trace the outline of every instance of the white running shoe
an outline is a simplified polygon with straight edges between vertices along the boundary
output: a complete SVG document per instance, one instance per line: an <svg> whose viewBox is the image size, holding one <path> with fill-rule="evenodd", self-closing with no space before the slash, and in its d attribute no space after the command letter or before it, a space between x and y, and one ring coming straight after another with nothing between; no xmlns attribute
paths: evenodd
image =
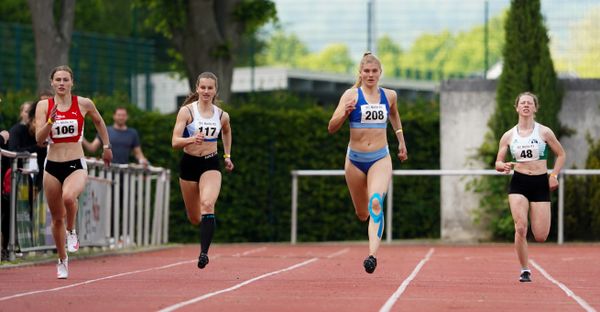
<svg viewBox="0 0 600 312"><path fill-rule="evenodd" d="M78 251L79 247L79 242L76 231L74 230L70 231L72 232L67 231L67 248L69 252L74 252Z"/></svg>
<svg viewBox="0 0 600 312"><path fill-rule="evenodd" d="M57 266L57 278L60 279L67 279L68 277L68 257L63 260L62 260L59 258Z"/></svg>

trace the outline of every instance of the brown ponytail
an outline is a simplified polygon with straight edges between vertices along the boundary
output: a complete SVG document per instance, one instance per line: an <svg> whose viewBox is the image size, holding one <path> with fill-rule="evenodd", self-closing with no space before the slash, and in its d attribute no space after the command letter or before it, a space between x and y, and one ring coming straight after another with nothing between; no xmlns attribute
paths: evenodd
<svg viewBox="0 0 600 312"><path fill-rule="evenodd" d="M185 100L183 104L183 106L198 100L199 98L199 93L198 95L197 91L193 91L195 92L189 94Z"/></svg>

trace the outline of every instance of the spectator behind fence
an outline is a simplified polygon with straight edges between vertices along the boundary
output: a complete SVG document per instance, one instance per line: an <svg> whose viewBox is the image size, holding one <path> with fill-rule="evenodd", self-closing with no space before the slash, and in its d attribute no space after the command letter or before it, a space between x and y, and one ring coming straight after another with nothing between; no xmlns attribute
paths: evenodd
<svg viewBox="0 0 600 312"><path fill-rule="evenodd" d="M0 211L1 226L2 230L1 236L1 260L4 261L8 260L8 251L7 251L9 224L9 218L7 217L7 213L10 209L9 192L5 192L4 178L10 164L10 159L2 156L1 172L0 179L1 199L1 203L2 211ZM8 131L4 130L0 130L0 148L4 149L8 149L8 143L10 135Z"/></svg>
<svg viewBox="0 0 600 312"><path fill-rule="evenodd" d="M1 130L0 133L0 147L1 145L3 149L5 145L6 145L9 140L9 132L5 130Z"/></svg>
<svg viewBox="0 0 600 312"><path fill-rule="evenodd" d="M35 136L35 112L38 102L38 101L28 105L24 117L22 114L22 121L26 122L16 124L11 128L10 133L11 139L8 146L9 150L17 152L24 152L37 153L37 167L40 173L43 173L44 162L47 154L47 142L45 141L41 144L37 144ZM34 183L40 189L42 185L42 174L37 174ZM23 167L23 165L19 163L19 168Z"/></svg>
<svg viewBox="0 0 600 312"><path fill-rule="evenodd" d="M19 121L12 126L9 131L10 139L5 149L12 151L24 151L21 149L17 149L15 144L24 144L22 133L26 133L27 131L29 120L29 111L32 104L32 101L26 101L21 104L19 112ZM11 181L10 176L12 171L10 168L12 162L8 159L3 165L3 172L2 177L5 184L3 187L3 192L7 198L7 205L2 208L4 210L2 218L3 218L2 230L4 239L2 247L5 251L10 238L9 231L9 226L11 217L10 212L10 205ZM22 161L19 161L18 166L20 169L22 166Z"/></svg>
<svg viewBox="0 0 600 312"><path fill-rule="evenodd" d="M130 155L132 151L138 163L147 166L148 162L142 151L139 136L137 130L127 126L128 113L125 107L117 107L113 115L113 125L107 127L109 138L112 145L113 155L113 163L120 164L128 164ZM83 139L83 146L87 151L92 153L96 152L102 143L100 137L96 136L92 142Z"/></svg>

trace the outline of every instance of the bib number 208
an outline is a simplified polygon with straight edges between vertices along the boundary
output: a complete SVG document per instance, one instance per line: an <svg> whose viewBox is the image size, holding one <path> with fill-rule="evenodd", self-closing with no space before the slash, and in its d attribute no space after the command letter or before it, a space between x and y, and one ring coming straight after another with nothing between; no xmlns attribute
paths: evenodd
<svg viewBox="0 0 600 312"><path fill-rule="evenodd" d="M378 111L366 111L365 114L365 120L383 120L384 118L384 112L380 110Z"/></svg>

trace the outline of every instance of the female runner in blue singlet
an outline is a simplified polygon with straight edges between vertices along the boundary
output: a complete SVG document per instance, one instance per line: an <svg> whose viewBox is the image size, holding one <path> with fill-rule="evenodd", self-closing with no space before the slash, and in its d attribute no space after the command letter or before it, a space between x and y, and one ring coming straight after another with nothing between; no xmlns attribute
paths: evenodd
<svg viewBox="0 0 600 312"><path fill-rule="evenodd" d="M392 125L398 140L398 156L401 161L407 160L407 151L403 134L401 122L397 107L397 95L395 91L379 87L378 83L382 73L381 63L373 54L366 52L361 60L358 79L354 86L344 92L328 126L329 133L333 133L340 129L347 118L350 122L350 138L345 165L345 177L358 218L362 221L368 221L369 253L368 257L362 262L367 273L373 273L377 265L376 254L380 244L384 226L384 200L392 175L392 164L389 152L386 132L388 118Z"/></svg>
<svg viewBox="0 0 600 312"><path fill-rule="evenodd" d="M551 221L551 209L550 192L558 188L558 182L557 177L565 162L566 154L562 146L551 129L536 122L534 118L539 106L537 97L533 93L525 92L517 96L514 106L518 115L518 124L504 133L499 143L499 148L495 164L496 170L508 174L514 168L514 173L511 180L508 198L515 229L514 243L521 267L520 282L531 282L531 272L528 266L527 233L528 225L528 214L531 221L531 228L536 241L541 242L545 241L549 233ZM555 153L556 159L552 173L548 174L547 161L549 148ZM505 162L506 155L510 151L514 161Z"/></svg>

